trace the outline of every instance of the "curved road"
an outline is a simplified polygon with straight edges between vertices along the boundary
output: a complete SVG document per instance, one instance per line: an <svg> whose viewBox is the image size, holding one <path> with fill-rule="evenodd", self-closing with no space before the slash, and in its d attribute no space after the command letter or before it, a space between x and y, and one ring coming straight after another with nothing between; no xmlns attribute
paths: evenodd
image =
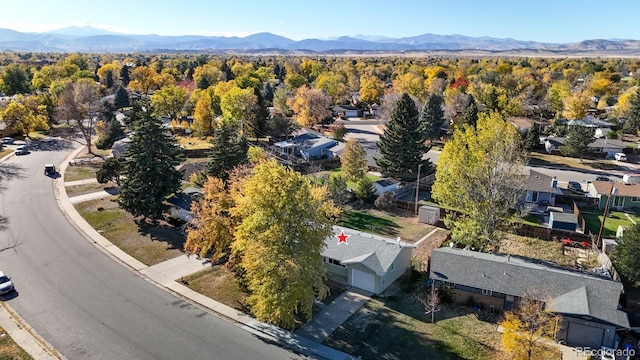
<svg viewBox="0 0 640 360"><path fill-rule="evenodd" d="M6 228L0 229L0 247L5 247L12 240L19 240L18 247L0 252L0 269L9 275L15 284L18 293L5 299L23 319L68 359L254 359L283 359L300 358L296 354L271 343L168 293L145 280L113 260L87 241L67 220L60 211L53 193L53 179L43 175L43 164L48 163L60 163L71 148L45 151L34 151L27 155L14 157L1 164L0 168L14 172L0 182L0 214L7 218Z"/></svg>

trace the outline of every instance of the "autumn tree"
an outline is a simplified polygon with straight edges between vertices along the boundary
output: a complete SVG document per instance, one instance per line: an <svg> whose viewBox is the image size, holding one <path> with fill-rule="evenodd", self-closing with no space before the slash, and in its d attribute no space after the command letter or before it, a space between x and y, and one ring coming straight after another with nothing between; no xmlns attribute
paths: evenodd
<svg viewBox="0 0 640 360"><path fill-rule="evenodd" d="M212 147L209 153L209 160L204 169L204 175L218 178L226 182L229 178L230 171L239 165L247 162L247 157L248 145L245 139L239 136L236 128L229 124L223 123L220 128L216 130L212 143Z"/></svg>
<svg viewBox="0 0 640 360"><path fill-rule="evenodd" d="M233 200L224 182L218 178L208 176L203 188L203 198L192 203L192 211L193 217L188 228L187 238L184 246L184 250L193 254L199 254L202 258L211 253L211 261L214 262L230 254L230 248L233 241L236 224L235 219L229 215L230 210L233 206Z"/></svg>
<svg viewBox="0 0 640 360"><path fill-rule="evenodd" d="M514 360L547 360L557 359L559 354L552 348L544 343L548 340L552 340L559 322L559 318L548 310L543 299L531 299L527 297L521 297L517 305L511 310L505 312L504 319L500 322L503 332L501 336L501 340L504 347L511 355Z"/></svg>
<svg viewBox="0 0 640 360"><path fill-rule="evenodd" d="M379 104L382 96L384 95L384 91L385 87L383 82L379 78L375 76L363 76L360 80L360 88L359 93L360 97L360 101L366 104L372 105L373 104Z"/></svg>
<svg viewBox="0 0 640 360"><path fill-rule="evenodd" d="M160 79L159 75L152 67L144 66L138 66L133 69L130 74L131 81L128 83L128 87L133 91L139 92L143 94L148 94L149 92L157 87Z"/></svg>
<svg viewBox="0 0 640 360"><path fill-rule="evenodd" d="M378 144L380 151L381 157L375 160L383 176L389 176L402 179L415 180L419 165L423 174L427 172L431 167L429 159L423 160L423 155L428 151L428 147L424 143L424 136L420 124L418 111L414 102L406 92L396 103L383 134L381 136Z"/></svg>
<svg viewBox="0 0 640 360"><path fill-rule="evenodd" d="M498 231L509 227L517 216L513 211L521 198L523 178L522 170L526 163L526 152L523 147L521 136L515 127L505 121L498 113L493 113L480 115L476 128L470 127L458 128L454 131L452 139L446 143L439 159L435 176L436 180L432 189L432 197L440 204L460 211L460 215L450 215L445 218L445 224L452 229L452 238L456 241L478 248L490 243L495 246L499 245Z"/></svg>
<svg viewBox="0 0 640 360"><path fill-rule="evenodd" d="M592 128L578 125L576 126L571 126L567 134L564 144L560 149L561 153L566 156L576 157L581 159L589 153L589 145L595 141L595 130Z"/></svg>
<svg viewBox="0 0 640 360"><path fill-rule="evenodd" d="M575 92L563 99L563 116L569 119L583 119L587 114L587 112L591 106L592 103L591 98L586 92Z"/></svg>
<svg viewBox="0 0 640 360"><path fill-rule="evenodd" d="M117 80L120 74L121 67L116 63L111 63L101 66L97 71L97 75L101 83L108 88L112 88Z"/></svg>
<svg viewBox="0 0 640 360"><path fill-rule="evenodd" d="M73 122L73 124L82 134L89 153L93 153L91 148L94 126L97 119L96 114L100 107L100 99L97 88L93 82L85 81L79 81L77 82L68 84L58 97L58 116L69 123Z"/></svg>
<svg viewBox="0 0 640 360"><path fill-rule="evenodd" d="M321 90L324 93L330 96L332 103L335 103L346 95L346 87L345 83L346 81L344 76L338 73L323 73L318 76L316 83L316 88Z"/></svg>
<svg viewBox="0 0 640 360"><path fill-rule="evenodd" d="M324 119L332 115L330 108L331 104L331 99L321 91L317 89L310 89L303 85L302 87L298 88L294 97L289 100L288 104L294 111L296 121L302 126L311 127L319 123Z"/></svg>
<svg viewBox="0 0 640 360"><path fill-rule="evenodd" d="M36 130L49 130L46 106L41 104L36 96L26 96L18 95L16 98L12 99L4 109L0 109L0 117L8 129L28 137L30 133Z"/></svg>
<svg viewBox="0 0 640 360"><path fill-rule="evenodd" d="M194 118L192 128L194 129L195 133L201 136L206 136L212 133L216 126L216 118L220 111L219 104L216 104L214 97L216 96L210 91L206 90L201 92L196 103L194 113Z"/></svg>
<svg viewBox="0 0 640 360"><path fill-rule="evenodd" d="M221 100L220 105L222 113L223 121L230 123L232 125L239 126L243 132L245 124L249 128L254 125L254 120L253 111L257 104L258 99L254 93L253 89L242 89L234 85L233 87L220 96Z"/></svg>
<svg viewBox="0 0 640 360"><path fill-rule="evenodd" d="M366 176L368 168L366 157L366 152L362 145L353 137L346 142L344 151L341 157L341 165L346 181L356 182L360 179Z"/></svg>
<svg viewBox="0 0 640 360"><path fill-rule="evenodd" d="M617 269L630 281L635 284L640 283L640 264L637 259L637 257L640 252L640 224L635 224L624 231L623 236L617 240L617 244L612 255L612 259Z"/></svg>
<svg viewBox="0 0 640 360"><path fill-rule="evenodd" d="M161 218L167 206L165 202L167 197L179 191L182 173L175 168L182 162L182 154L174 139L166 133L162 121L151 114L153 110L149 103L142 104L136 103L134 107L133 122L134 133L125 153L126 160L123 165L122 173L123 179L120 189L119 203L122 208L136 217L140 216L156 221Z"/></svg>
<svg viewBox="0 0 640 360"><path fill-rule="evenodd" d="M332 227L340 211L328 197L326 187L312 187L309 179L296 171L282 166L274 159L257 165L250 176L240 184L232 194L234 206L230 213L241 220L234 233L235 237L232 248L238 258L250 294L247 301L257 319L290 329L294 326L296 314L308 320L311 316L314 299L326 297L325 270L321 253L325 245L325 241L332 233Z"/></svg>
<svg viewBox="0 0 640 360"><path fill-rule="evenodd" d="M424 139L432 142L435 140L440 138L441 129L445 122L443 107L444 101L442 97L438 95L433 94L428 97L427 101L420 111L419 119L424 135Z"/></svg>
<svg viewBox="0 0 640 360"><path fill-rule="evenodd" d="M177 118L187 99L187 93L186 89L173 85L166 86L155 92L151 97L151 103L158 116L168 115L172 121Z"/></svg>
<svg viewBox="0 0 640 360"><path fill-rule="evenodd" d="M285 87L279 87L274 91L273 102L273 107L285 116L289 116L291 112L287 103L290 95Z"/></svg>

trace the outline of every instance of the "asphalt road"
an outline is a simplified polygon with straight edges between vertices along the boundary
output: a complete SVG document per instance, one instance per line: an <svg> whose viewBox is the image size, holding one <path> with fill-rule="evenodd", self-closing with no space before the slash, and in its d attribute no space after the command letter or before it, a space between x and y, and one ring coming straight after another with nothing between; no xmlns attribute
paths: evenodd
<svg viewBox="0 0 640 360"><path fill-rule="evenodd" d="M4 298L21 317L68 359L256 359L285 359L300 358L298 355L262 339L155 286L116 262L82 237L60 212L54 197L53 180L43 174L44 163L60 163L71 149L54 149L47 151L34 151L27 155L14 157L0 166L4 173L9 172L0 183L3 188L0 193L0 214L6 218L6 227L0 231L0 248L18 240L17 247L0 252L0 269L12 277L18 293Z"/></svg>

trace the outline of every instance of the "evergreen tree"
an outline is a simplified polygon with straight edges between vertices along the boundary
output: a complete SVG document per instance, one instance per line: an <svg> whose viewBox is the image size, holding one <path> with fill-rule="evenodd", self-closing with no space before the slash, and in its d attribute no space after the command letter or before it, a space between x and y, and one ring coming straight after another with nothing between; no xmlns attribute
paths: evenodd
<svg viewBox="0 0 640 360"><path fill-rule="evenodd" d="M589 150L588 145L595 141L595 130L592 128L581 126L572 126L568 132L564 144L560 149L561 153L566 156L577 157L582 159L585 154L588 154Z"/></svg>
<svg viewBox="0 0 640 360"><path fill-rule="evenodd" d="M365 176L365 177L361 178L356 182L354 192L355 196L362 202L367 202L373 197L375 193L375 189L372 180Z"/></svg>
<svg viewBox="0 0 640 360"><path fill-rule="evenodd" d="M224 75L225 80L228 81L233 80L235 77L233 73L227 63L223 58L222 63L220 69Z"/></svg>
<svg viewBox="0 0 640 360"><path fill-rule="evenodd" d="M442 97L436 94L432 94L428 97L427 101L421 110L419 120L424 132L424 139L431 142L440 137L441 128L444 123L444 112L442 107L444 103L444 101Z"/></svg>
<svg viewBox="0 0 640 360"><path fill-rule="evenodd" d="M245 139L238 136L235 128L228 124L223 122L220 128L216 130L212 143L213 146L209 155L210 159L204 170L204 175L212 176L221 179L226 182L229 178L229 172L237 166L248 161L247 155L248 145Z"/></svg>
<svg viewBox="0 0 640 360"><path fill-rule="evenodd" d="M201 90L207 89L210 85L209 81L207 80L206 76L201 76L197 84L198 89L203 89Z"/></svg>
<svg viewBox="0 0 640 360"><path fill-rule="evenodd" d="M460 120L460 125L462 126L465 124L472 127L476 126L478 119L478 108L475 99L472 95L469 95L469 102L467 106L461 115Z"/></svg>
<svg viewBox="0 0 640 360"><path fill-rule="evenodd" d="M636 135L640 129L640 87L632 97L631 95L630 101L630 105L627 116L627 119L624 125L624 132L629 133Z"/></svg>
<svg viewBox="0 0 640 360"><path fill-rule="evenodd" d="M526 150L530 151L532 150L539 145L540 141L540 136L537 124L533 123L532 123L531 127L527 133L524 145Z"/></svg>
<svg viewBox="0 0 640 360"><path fill-rule="evenodd" d="M624 231L622 238L618 239L618 243L612 255L612 259L617 269L634 285L640 283L640 262L638 262L637 257L640 250L640 224L636 224Z"/></svg>
<svg viewBox="0 0 640 360"><path fill-rule="evenodd" d="M120 77L122 84L124 87L128 86L128 85L130 81L129 72L129 68L127 65L123 65L120 71Z"/></svg>
<svg viewBox="0 0 640 360"><path fill-rule="evenodd" d="M123 87L121 85L116 92L114 100L114 105L116 109L122 109L122 108L130 106L130 103L128 91Z"/></svg>
<svg viewBox="0 0 640 360"><path fill-rule="evenodd" d="M420 128L419 117L418 111L414 102L406 92L397 102L392 112L390 119L384 132L381 136L378 144L381 155L381 158L376 159L376 163L379 167L381 172L384 176L390 176L406 180L414 180L420 164L422 173L426 173L432 166L429 160L423 160L422 158L429 148L425 146L423 134Z"/></svg>
<svg viewBox="0 0 640 360"><path fill-rule="evenodd" d="M110 70L106 72L105 77L105 86L109 89L111 89L114 85L114 83L113 72Z"/></svg>
<svg viewBox="0 0 640 360"><path fill-rule="evenodd" d="M135 216L141 216L156 221L161 218L166 209L165 200L168 196L174 194L179 191L182 177L182 173L175 168L182 162L182 154L174 139L166 132L160 119L152 116L152 110L149 102L137 107L139 113L134 116L134 134L131 142L125 153L125 160L122 173L123 178L118 202L123 209Z"/></svg>

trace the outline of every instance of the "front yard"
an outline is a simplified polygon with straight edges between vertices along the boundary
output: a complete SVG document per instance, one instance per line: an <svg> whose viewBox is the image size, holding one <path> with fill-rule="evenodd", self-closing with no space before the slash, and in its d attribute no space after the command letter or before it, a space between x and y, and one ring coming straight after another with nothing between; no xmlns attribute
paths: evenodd
<svg viewBox="0 0 640 360"><path fill-rule="evenodd" d="M529 156L529 165L536 166L558 166L568 168L591 170L608 170L625 171L626 169L618 164L615 160L602 158L596 159L581 159L568 157L557 155L548 154L544 152L531 152Z"/></svg>
<svg viewBox="0 0 640 360"><path fill-rule="evenodd" d="M68 182L80 180L91 179L96 177L96 173L100 168L99 166L81 165L71 165L66 168L64 175L64 181Z"/></svg>
<svg viewBox="0 0 640 360"><path fill-rule="evenodd" d="M106 238L121 249L146 265L150 266L181 255L185 239L185 235L177 228L165 223L157 225L152 225L145 222L138 222L128 213L119 207L115 197L78 203L74 207L89 224Z"/></svg>
<svg viewBox="0 0 640 360"><path fill-rule="evenodd" d="M455 305L443 305L441 310L435 313L435 323L430 323L430 315L425 315L423 307L412 297L413 287L403 284L395 287L395 293L383 298L370 300L326 339L324 344L364 359L506 359L500 343L500 335L497 331L497 316L483 313L474 313L470 307ZM411 281L407 277L399 281Z"/></svg>

